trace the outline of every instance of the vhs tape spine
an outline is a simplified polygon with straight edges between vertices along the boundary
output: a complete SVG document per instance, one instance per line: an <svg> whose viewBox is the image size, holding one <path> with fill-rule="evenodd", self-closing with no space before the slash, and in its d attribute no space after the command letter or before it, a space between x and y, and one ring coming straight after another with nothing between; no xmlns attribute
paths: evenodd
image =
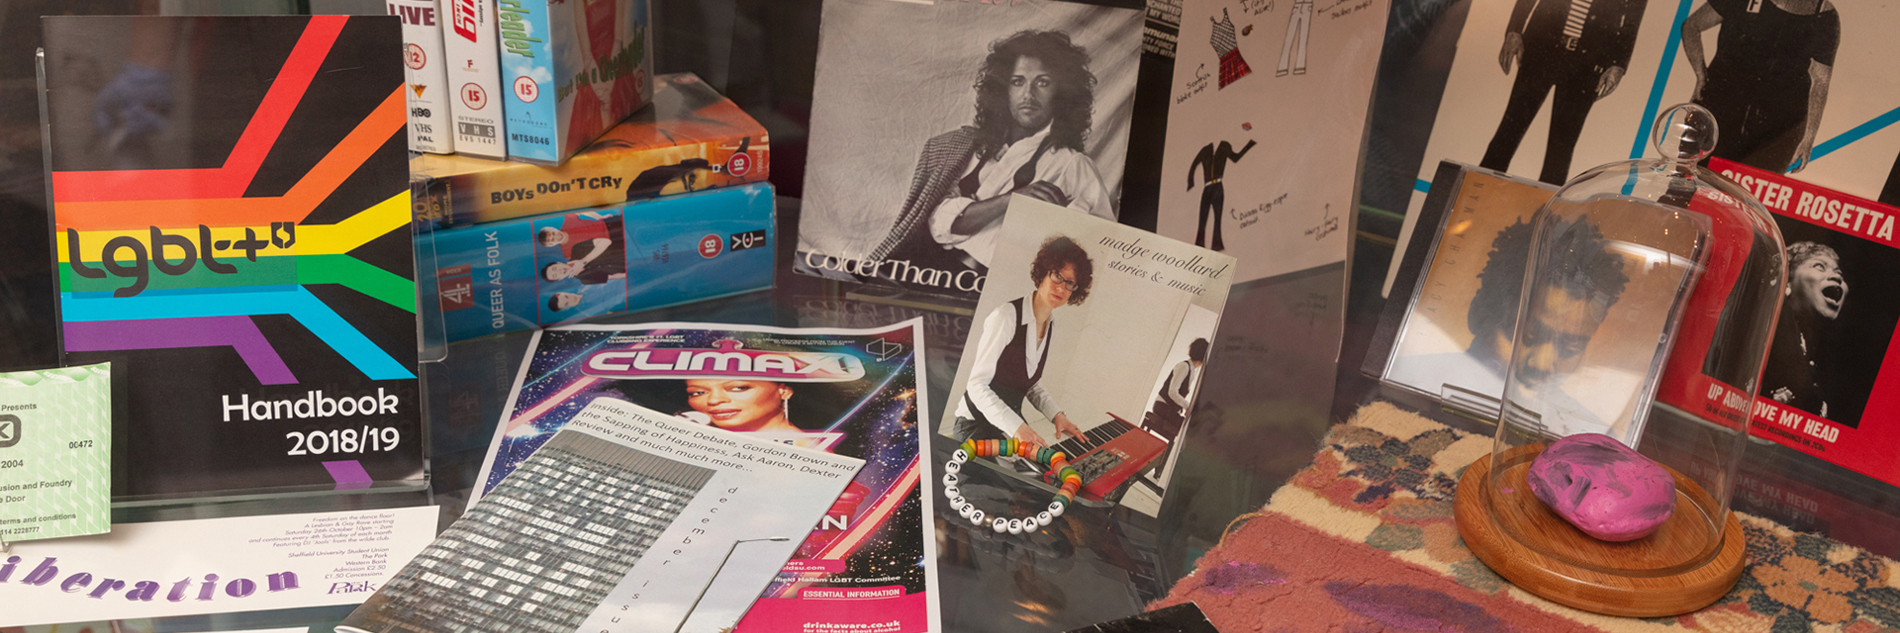
<svg viewBox="0 0 1900 633"><path fill-rule="evenodd" d="M404 44L405 97L408 107L408 145L412 151L446 154L455 152L444 68L443 39L435 0L386 0L387 13L399 17Z"/></svg>
<svg viewBox="0 0 1900 633"><path fill-rule="evenodd" d="M572 210L442 229L416 236L419 244L436 251L434 300L425 299L419 308L440 313L449 341L569 322L615 312L652 309L770 288L773 282L775 196L769 183L756 183L652 200ZM583 271L549 276L549 265L583 263ZM599 247L588 244L607 244L601 256L587 257Z"/></svg>
<svg viewBox="0 0 1900 633"><path fill-rule="evenodd" d="M450 100L455 148L458 153L502 160L506 155L503 107L497 99L502 96L495 0L441 0L442 28L448 85L455 95Z"/></svg>
<svg viewBox="0 0 1900 633"><path fill-rule="evenodd" d="M507 131L506 140L507 155L512 159L550 164L561 161L557 146L561 133L558 118L557 97L552 91L556 70L549 39L549 8L546 0L498 0L497 9L500 55L506 94L503 100Z"/></svg>

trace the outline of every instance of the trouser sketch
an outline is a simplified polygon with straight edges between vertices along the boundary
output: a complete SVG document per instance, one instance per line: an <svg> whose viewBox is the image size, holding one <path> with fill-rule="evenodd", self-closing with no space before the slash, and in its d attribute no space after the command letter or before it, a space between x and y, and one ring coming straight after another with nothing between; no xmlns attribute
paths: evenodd
<svg viewBox="0 0 1900 633"><path fill-rule="evenodd" d="M1292 74L1305 74L1307 70L1307 49L1313 12L1313 1L1303 0L1293 3L1283 48L1276 71L1276 76L1283 76L1289 73L1289 61Z"/></svg>
<svg viewBox="0 0 1900 633"><path fill-rule="evenodd" d="M1221 228L1221 216L1225 213L1223 185L1217 180L1204 185L1200 208L1199 225L1195 241L1196 245L1210 248L1217 251L1224 250ZM1212 245L1210 247L1206 239L1206 231L1210 213L1213 219Z"/></svg>

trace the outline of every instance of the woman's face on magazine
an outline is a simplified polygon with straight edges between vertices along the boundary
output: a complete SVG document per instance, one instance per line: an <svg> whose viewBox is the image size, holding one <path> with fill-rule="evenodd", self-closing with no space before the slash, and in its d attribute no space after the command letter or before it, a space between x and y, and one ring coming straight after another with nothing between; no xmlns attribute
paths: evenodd
<svg viewBox="0 0 1900 633"><path fill-rule="evenodd" d="M687 402L692 409L710 416L714 425L726 429L743 430L757 428L781 415L784 401L780 384L768 381L695 379L686 381Z"/></svg>

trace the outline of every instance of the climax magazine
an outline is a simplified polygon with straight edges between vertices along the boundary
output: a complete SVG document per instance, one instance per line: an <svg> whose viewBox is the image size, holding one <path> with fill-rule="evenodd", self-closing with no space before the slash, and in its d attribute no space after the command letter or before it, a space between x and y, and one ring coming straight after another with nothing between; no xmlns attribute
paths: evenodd
<svg viewBox="0 0 1900 633"><path fill-rule="evenodd" d="M930 502L921 478L930 471L918 421L927 420L922 320L871 329L793 329L698 323L642 324L638 326L582 325L538 331L524 360L482 472L478 494L488 494L592 401L607 396L674 416L697 427L734 431L747 437L862 459L866 464L799 547L736 630L765 632L896 623L892 633L940 631L934 600L934 543L925 537L924 517L930 516Z"/></svg>
<svg viewBox="0 0 1900 633"><path fill-rule="evenodd" d="M113 363L114 495L118 498L192 495L268 487L353 488L413 484L425 477L417 386L416 304L402 72L400 23L389 17L50 17L43 20L53 208L66 364ZM138 46L104 47L100 42L134 42Z"/></svg>
<svg viewBox="0 0 1900 633"><path fill-rule="evenodd" d="M340 624L337 631L360 633L461 633L467 631L582 631L605 633L648 633L656 631L728 632L796 548L796 535L811 528L865 462L713 428L709 429L621 400L601 396L573 415L568 426L547 436L536 451Z"/></svg>
<svg viewBox="0 0 1900 633"><path fill-rule="evenodd" d="M1142 37L1142 3L1128 0L907 3L884 0L829 0L824 4L813 98L809 167L794 267L801 273L973 298L982 290L1010 194L1029 195L1097 218L1118 219Z"/></svg>
<svg viewBox="0 0 1900 633"><path fill-rule="evenodd" d="M1158 511L1178 448L1204 376L1203 368L1235 273L1232 257L1018 195L1012 201L995 255L997 276L982 294L938 432L959 441L1013 438L1063 452L1082 476L1078 502L1117 503L1153 517Z"/></svg>

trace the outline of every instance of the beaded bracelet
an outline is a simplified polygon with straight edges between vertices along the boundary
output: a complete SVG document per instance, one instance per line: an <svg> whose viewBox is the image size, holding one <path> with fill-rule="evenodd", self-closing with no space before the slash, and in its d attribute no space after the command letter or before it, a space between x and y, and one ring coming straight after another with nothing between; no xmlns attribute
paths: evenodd
<svg viewBox="0 0 1900 633"><path fill-rule="evenodd" d="M1002 440L965 440L953 454L951 461L945 464L944 494L958 514L978 526L984 525L987 519L994 530L999 533L1018 534L1035 531L1052 523L1054 518L1061 516L1081 486L1080 472L1069 464L1067 456L1060 451L1011 438ZM1062 485L1045 510L1032 517L1020 518L989 517L963 497L958 487L960 468L972 457L993 457L1000 455L1012 455L1031 460L1056 472Z"/></svg>

